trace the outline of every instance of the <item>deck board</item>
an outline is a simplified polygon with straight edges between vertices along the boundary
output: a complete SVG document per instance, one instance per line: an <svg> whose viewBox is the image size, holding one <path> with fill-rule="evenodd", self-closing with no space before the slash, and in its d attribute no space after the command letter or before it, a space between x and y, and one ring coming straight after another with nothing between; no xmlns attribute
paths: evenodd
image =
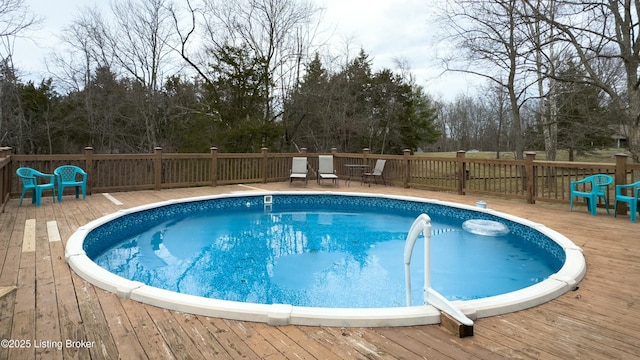
<svg viewBox="0 0 640 360"><path fill-rule="evenodd" d="M138 335L134 329L124 308L117 296L117 295L104 291L97 296L104 313L109 315L106 318L114 343L120 353L125 354L133 359L143 359L147 357L139 341L131 341L131 339L136 339Z"/></svg>
<svg viewBox="0 0 640 360"><path fill-rule="evenodd" d="M146 311L161 335L166 345L166 347L176 358L189 359L198 359L203 357L199 350L181 326L179 326L172 315L172 311L151 306L145 306Z"/></svg>
<svg viewBox="0 0 640 360"><path fill-rule="evenodd" d="M233 359L258 359L259 357L252 349L250 345L245 342L243 338L239 337L236 333L232 331L229 324L235 322L222 319L204 317L200 317L205 328L218 339L219 343L231 357Z"/></svg>
<svg viewBox="0 0 640 360"><path fill-rule="evenodd" d="M563 204L525 204L521 201L484 198L489 207L539 222L563 234L583 249L587 263L587 274L577 289L540 306L510 314L476 320L473 337L457 338L437 325L396 328L339 328L303 326L271 326L266 324L205 317L162 309L118 297L84 281L69 268L64 259L64 247L69 237L79 226L118 210L169 199L251 190L241 185L182 189L115 193L111 195L123 204L118 205L102 194L90 195L83 201L67 195L60 204L44 197L41 208L27 202L18 208L18 199L10 200L0 218L0 287L18 287L0 298L0 338L36 341L80 341L95 342L95 348L0 348L0 359L153 359L395 359L399 358L414 359L547 359L570 358L606 359L635 359L640 351L640 246L640 224L631 224L627 216L607 216L603 208L595 218L582 206L576 206L572 212ZM253 184L252 187L270 190L321 190L359 192L383 192L387 194L417 196L474 205L478 197L381 186L320 186L310 182L308 187L285 184ZM27 219L35 219L35 251L22 252ZM61 241L50 241L47 224L55 220Z"/></svg>
<svg viewBox="0 0 640 360"><path fill-rule="evenodd" d="M185 329L186 333L190 336L192 341L200 350L203 358L208 359L232 359L232 358L219 341L218 338L205 327L197 316L181 313L174 312L173 315L177 322Z"/></svg>
<svg viewBox="0 0 640 360"><path fill-rule="evenodd" d="M137 336L137 340L149 359L171 359L176 358L162 336L161 332L154 323L146 309L147 305L142 305L130 300L122 301L123 308L126 313L134 331Z"/></svg>

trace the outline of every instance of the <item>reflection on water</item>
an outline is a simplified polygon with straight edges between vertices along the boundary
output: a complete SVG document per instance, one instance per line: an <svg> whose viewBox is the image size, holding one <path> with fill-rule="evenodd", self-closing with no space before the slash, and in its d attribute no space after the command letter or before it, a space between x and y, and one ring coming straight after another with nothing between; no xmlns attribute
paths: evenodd
<svg viewBox="0 0 640 360"><path fill-rule="evenodd" d="M384 307L403 306L405 301L403 253L404 241L414 218L404 216L367 213L316 212L264 212L200 215L166 222L121 243L95 259L96 263L123 277L173 291L214 298L259 303L284 303L303 306L338 307ZM511 291L541 280L555 271L521 249L508 237L485 237L462 232L457 226L435 222L433 234L433 287L451 299L475 298ZM423 247L421 239L412 259L412 304L422 303Z"/></svg>

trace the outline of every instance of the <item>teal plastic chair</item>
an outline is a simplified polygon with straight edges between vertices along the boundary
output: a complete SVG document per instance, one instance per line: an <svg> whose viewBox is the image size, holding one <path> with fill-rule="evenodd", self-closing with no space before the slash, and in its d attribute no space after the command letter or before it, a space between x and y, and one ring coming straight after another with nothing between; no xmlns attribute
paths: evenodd
<svg viewBox="0 0 640 360"><path fill-rule="evenodd" d="M640 181L634 183L625 185L616 185L615 195L614 214L615 218L617 214L617 210L618 202L624 202L628 204L630 217L631 222L636 223L636 214L639 210L638 205L639 200L640 202ZM623 195L621 191L625 189L631 189L630 195Z"/></svg>
<svg viewBox="0 0 640 360"><path fill-rule="evenodd" d="M607 193L608 186L613 182L613 177L605 174L596 174L577 181L572 181L570 184L570 211L572 210L574 198L577 197L582 197L586 198L588 207L592 216L596 216L597 202L598 198L602 198L605 202L607 214L610 214L609 209L609 203ZM584 191L578 191L578 185L584 185ZM586 186L588 184L591 186Z"/></svg>
<svg viewBox="0 0 640 360"><path fill-rule="evenodd" d="M61 202L65 187L75 187L75 196L77 200L79 197L79 190L82 190L82 198L86 200L86 193L87 173L82 169L76 166L70 165L64 165L55 169L54 172L57 180L58 190L58 201Z"/></svg>
<svg viewBox="0 0 640 360"><path fill-rule="evenodd" d="M52 190L52 198L55 203L55 186L54 175L42 173L34 169L26 167L22 167L16 170L17 176L21 179L23 186L19 206L21 206L24 197L27 191L32 191L32 203L35 203L38 208L41 204L41 199L43 190Z"/></svg>

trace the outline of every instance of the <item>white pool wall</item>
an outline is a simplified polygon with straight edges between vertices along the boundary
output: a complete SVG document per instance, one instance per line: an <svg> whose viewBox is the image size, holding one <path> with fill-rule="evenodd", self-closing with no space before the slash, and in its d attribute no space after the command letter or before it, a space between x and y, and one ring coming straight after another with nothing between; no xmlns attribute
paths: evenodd
<svg viewBox="0 0 640 360"><path fill-rule="evenodd" d="M381 194L316 191L246 191L239 193L176 199L135 207L104 216L80 227L68 240L65 250L65 258L71 268L81 277L95 286L117 294L121 298L131 299L147 304L186 313L237 320L262 322L274 325L292 324L297 325L351 327L377 327L440 324L440 311L429 305L388 308L322 308L294 306L285 304L256 304L206 298L169 291L126 279L109 272L96 264L87 256L83 248L84 239L91 230L119 217L136 212L174 204L231 197L241 197L257 195L332 195L386 198L444 205L455 208L488 213L533 228L553 240L564 249L566 260L561 269L540 283L509 293L480 299L452 302L467 316L473 320L527 309L547 302L575 288L586 272L586 263L581 249L563 235L541 224L488 208L483 208L432 199Z"/></svg>

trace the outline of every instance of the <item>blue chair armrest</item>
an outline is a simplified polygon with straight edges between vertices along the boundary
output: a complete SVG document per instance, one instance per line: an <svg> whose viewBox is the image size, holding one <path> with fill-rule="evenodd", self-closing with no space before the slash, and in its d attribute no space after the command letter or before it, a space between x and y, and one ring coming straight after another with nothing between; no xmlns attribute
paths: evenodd
<svg viewBox="0 0 640 360"><path fill-rule="evenodd" d="M582 179L584 180L579 180L570 182L570 191L572 192L576 192L577 190L577 186L583 184L592 183L592 180L590 179Z"/></svg>
<svg viewBox="0 0 640 360"><path fill-rule="evenodd" d="M635 196L637 199L639 192L640 194L640 181L637 182L629 184L626 184L616 185L616 191L615 189L616 196L621 195L623 189L635 189L633 192L632 196Z"/></svg>
<svg viewBox="0 0 640 360"><path fill-rule="evenodd" d="M629 188L637 187L639 185L633 184L625 184L621 185L616 185L616 188L622 189Z"/></svg>
<svg viewBox="0 0 640 360"><path fill-rule="evenodd" d="M592 178L593 177L589 177L579 180L571 181L571 184L574 185L583 184L588 183L593 181Z"/></svg>
<svg viewBox="0 0 640 360"><path fill-rule="evenodd" d="M55 180L55 176L56 175L43 173L36 170L34 170L33 173L36 177L45 178L49 180L49 183L53 183Z"/></svg>

